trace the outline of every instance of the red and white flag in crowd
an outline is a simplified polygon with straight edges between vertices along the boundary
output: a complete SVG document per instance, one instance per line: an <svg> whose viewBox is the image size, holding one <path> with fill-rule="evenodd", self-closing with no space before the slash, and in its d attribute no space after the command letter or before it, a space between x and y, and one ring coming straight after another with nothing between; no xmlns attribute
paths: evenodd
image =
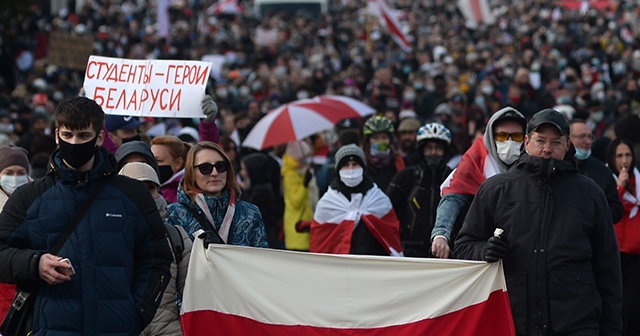
<svg viewBox="0 0 640 336"><path fill-rule="evenodd" d="M398 18L403 12L391 9L385 0L369 0L367 9L369 14L377 17L382 25L387 27L392 38L404 51L409 52L412 50L410 42L407 35L403 32L402 27L399 22Z"/></svg>
<svg viewBox="0 0 640 336"><path fill-rule="evenodd" d="M457 5L459 9L462 13L466 20L469 27L476 27L481 24L485 24L490 25L495 23L495 18L491 12L488 2L488 0L458 0Z"/></svg>
<svg viewBox="0 0 640 336"><path fill-rule="evenodd" d="M243 336L264 335L412 335L441 335L472 336L515 335L503 272L502 264L471 261L322 254L212 244L205 250L201 240L196 239L191 256L182 305L181 320L185 336L214 334Z"/></svg>
<svg viewBox="0 0 640 336"><path fill-rule="evenodd" d="M499 173L500 169L498 164L493 157L489 155L484 143L484 137L477 138L470 148L464 153L463 158L458 166L445 180L441 186L441 195L454 193L458 194L475 195L481 184L487 179Z"/></svg>
<svg viewBox="0 0 640 336"><path fill-rule="evenodd" d="M220 0L211 6L207 10L207 14L212 15L227 14L234 15L243 14L244 9L238 2L238 0Z"/></svg>
<svg viewBox="0 0 640 336"><path fill-rule="evenodd" d="M356 224L362 221L375 238L387 251L391 256L402 256L402 250L399 231L399 222L389 199L378 187L370 189L366 194L352 194L349 200L343 194L331 188L327 191L317 204L313 220L311 224L310 251L314 252L344 254L348 254L351 248L352 235Z"/></svg>

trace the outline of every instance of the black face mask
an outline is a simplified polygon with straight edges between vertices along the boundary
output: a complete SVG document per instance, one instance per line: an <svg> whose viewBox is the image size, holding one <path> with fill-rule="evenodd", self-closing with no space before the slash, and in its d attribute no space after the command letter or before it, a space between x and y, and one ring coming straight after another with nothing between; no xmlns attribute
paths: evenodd
<svg viewBox="0 0 640 336"><path fill-rule="evenodd" d="M93 158L96 152L97 148L95 145L98 137L97 136L90 141L80 144L72 144L64 141L63 139L59 138L59 142L60 154L61 158L70 166L75 169L77 169L86 163Z"/></svg>
<svg viewBox="0 0 640 336"><path fill-rule="evenodd" d="M123 144L128 142L135 141L140 141L141 139L140 135L136 135L131 137L121 139Z"/></svg>
<svg viewBox="0 0 640 336"><path fill-rule="evenodd" d="M424 158L425 162L430 169L434 170L440 166L444 157L441 155L425 155Z"/></svg>
<svg viewBox="0 0 640 336"><path fill-rule="evenodd" d="M163 184L168 180L174 175L173 171L170 165L159 165L159 173L160 183Z"/></svg>

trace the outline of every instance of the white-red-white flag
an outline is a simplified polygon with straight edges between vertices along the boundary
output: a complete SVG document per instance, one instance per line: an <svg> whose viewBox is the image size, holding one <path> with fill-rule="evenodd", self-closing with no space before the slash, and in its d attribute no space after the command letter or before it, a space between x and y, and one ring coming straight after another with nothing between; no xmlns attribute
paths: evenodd
<svg viewBox="0 0 640 336"><path fill-rule="evenodd" d="M364 223L374 237L387 251L391 256L402 256L402 250L399 229L400 225L390 200L378 187L374 186L364 194L352 194L349 200L343 194L330 187L317 204L313 220L311 224L310 251L324 253L348 254L351 248L352 235L356 224Z"/></svg>
<svg viewBox="0 0 640 336"><path fill-rule="evenodd" d="M458 0L457 5L460 10L465 18L469 27L476 27L481 24L485 24L490 25L495 23L495 18L491 12L488 2L488 0Z"/></svg>
<svg viewBox="0 0 640 336"><path fill-rule="evenodd" d="M181 319L185 336L213 334L242 336L267 335L394 335L440 335L473 336L515 335L501 262L493 263L452 260L321 254L212 244L205 250L201 240L196 239L191 256L182 306Z"/></svg>
<svg viewBox="0 0 640 336"><path fill-rule="evenodd" d="M402 12L392 9L386 2L386 0L370 0L368 3L367 10L369 14L377 17L382 25L387 27L392 38L404 51L411 52L412 48L408 36L404 33L400 24L398 18Z"/></svg>

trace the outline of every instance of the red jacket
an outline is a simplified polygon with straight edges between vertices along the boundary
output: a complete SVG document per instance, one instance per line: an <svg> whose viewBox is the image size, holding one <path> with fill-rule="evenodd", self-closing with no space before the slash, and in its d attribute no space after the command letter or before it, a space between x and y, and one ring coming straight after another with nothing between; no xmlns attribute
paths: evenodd
<svg viewBox="0 0 640 336"><path fill-rule="evenodd" d="M618 186L618 193L623 206L623 216L621 220L614 225L620 251L629 254L637 255L640 254L640 212L632 210L639 205L629 200L630 194L622 187ZM632 174L629 183L635 186L636 184L635 178ZM636 196L632 196L637 199L638 190L636 190ZM625 192L627 193L625 198Z"/></svg>

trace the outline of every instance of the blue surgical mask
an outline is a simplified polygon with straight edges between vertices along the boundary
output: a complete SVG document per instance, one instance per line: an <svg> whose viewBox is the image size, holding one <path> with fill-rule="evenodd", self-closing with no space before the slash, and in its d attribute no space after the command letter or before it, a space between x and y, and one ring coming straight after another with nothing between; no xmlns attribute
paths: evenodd
<svg viewBox="0 0 640 336"><path fill-rule="evenodd" d="M575 147L575 149L576 153L575 153L574 157L579 160L586 160L591 154L591 149L587 150L582 149Z"/></svg>
<svg viewBox="0 0 640 336"><path fill-rule="evenodd" d="M18 187L28 183L28 175L16 176L12 176L6 175L0 177L0 185L5 192L10 196Z"/></svg>

